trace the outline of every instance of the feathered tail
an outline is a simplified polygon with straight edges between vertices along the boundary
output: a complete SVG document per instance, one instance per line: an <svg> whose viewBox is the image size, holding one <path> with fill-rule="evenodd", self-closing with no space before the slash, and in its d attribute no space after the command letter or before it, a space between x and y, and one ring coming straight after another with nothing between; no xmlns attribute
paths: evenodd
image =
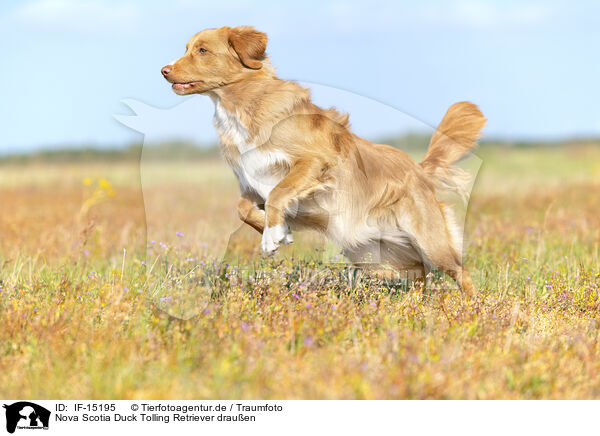
<svg viewBox="0 0 600 436"><path fill-rule="evenodd" d="M453 165L476 145L476 141L480 136L480 131L487 121L476 105L469 102L459 102L450 107L431 138L427 152L421 164L424 170L436 179L438 188L457 192L465 201L468 195L468 187L470 180L469 174L460 168Z"/></svg>

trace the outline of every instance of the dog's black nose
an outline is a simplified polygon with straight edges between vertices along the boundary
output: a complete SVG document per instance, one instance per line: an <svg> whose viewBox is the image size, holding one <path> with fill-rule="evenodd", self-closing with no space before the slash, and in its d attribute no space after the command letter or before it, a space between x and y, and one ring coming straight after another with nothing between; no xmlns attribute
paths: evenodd
<svg viewBox="0 0 600 436"><path fill-rule="evenodd" d="M164 67L163 67L161 71L163 75L164 76L166 77L171 72L172 68L172 66L168 65Z"/></svg>

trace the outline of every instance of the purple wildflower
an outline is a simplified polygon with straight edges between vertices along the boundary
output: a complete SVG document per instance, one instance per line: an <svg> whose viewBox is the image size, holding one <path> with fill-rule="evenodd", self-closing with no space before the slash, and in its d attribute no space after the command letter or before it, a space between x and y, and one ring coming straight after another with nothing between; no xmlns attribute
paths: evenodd
<svg viewBox="0 0 600 436"><path fill-rule="evenodd" d="M303 342L304 346L308 347L312 347L314 344L314 340L311 336L307 336L304 340Z"/></svg>

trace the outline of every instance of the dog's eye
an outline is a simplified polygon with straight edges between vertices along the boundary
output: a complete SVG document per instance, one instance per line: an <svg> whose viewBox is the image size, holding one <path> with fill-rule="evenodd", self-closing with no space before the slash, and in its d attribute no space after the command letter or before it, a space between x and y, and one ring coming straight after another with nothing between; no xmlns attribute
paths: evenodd
<svg viewBox="0 0 600 436"><path fill-rule="evenodd" d="M208 51L204 48L200 48L198 51L200 54L205 53Z"/></svg>

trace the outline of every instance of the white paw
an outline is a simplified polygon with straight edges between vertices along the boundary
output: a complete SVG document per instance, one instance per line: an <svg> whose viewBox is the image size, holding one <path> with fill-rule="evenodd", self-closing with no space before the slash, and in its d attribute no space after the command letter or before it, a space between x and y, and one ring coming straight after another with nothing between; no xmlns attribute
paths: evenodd
<svg viewBox="0 0 600 436"><path fill-rule="evenodd" d="M290 228L285 222L283 225L277 225L272 227L268 227L264 229L261 242L261 247L263 252L269 254L273 253L280 245L281 243L286 244L293 242L293 237Z"/></svg>
<svg viewBox="0 0 600 436"><path fill-rule="evenodd" d="M282 243L286 245L290 244L294 242L294 239L292 234L290 230L288 228L288 231L285 236L282 242Z"/></svg>

